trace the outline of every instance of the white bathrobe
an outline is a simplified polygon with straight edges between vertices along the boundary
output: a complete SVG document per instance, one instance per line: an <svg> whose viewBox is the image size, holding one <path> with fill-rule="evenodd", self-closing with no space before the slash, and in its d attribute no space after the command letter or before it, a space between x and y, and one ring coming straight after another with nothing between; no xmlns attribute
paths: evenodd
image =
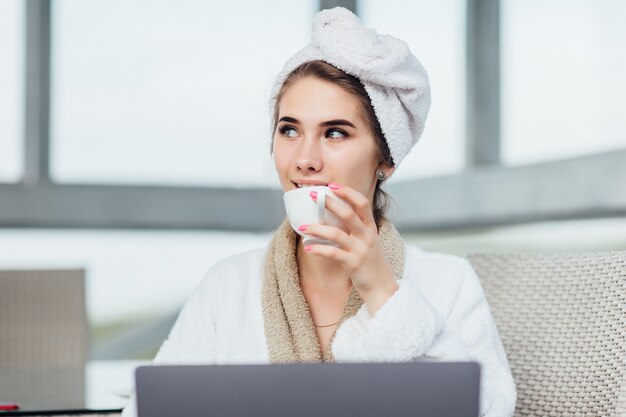
<svg viewBox="0 0 626 417"><path fill-rule="evenodd" d="M506 356L479 280L469 262L460 257L427 252L406 244L406 262L402 279L398 280L399 289L371 319L364 304L355 316L345 321L337 331L332 347L336 362L375 361L409 361L420 357L446 361L477 361L481 366L481 386L480 415L491 417L508 417L513 415L516 401L515 387ZM270 363L264 329L261 298L265 249L259 249L224 259L210 269L182 310L169 336L160 349L153 362L160 364L225 364ZM134 395L122 415L126 417L136 416Z"/></svg>

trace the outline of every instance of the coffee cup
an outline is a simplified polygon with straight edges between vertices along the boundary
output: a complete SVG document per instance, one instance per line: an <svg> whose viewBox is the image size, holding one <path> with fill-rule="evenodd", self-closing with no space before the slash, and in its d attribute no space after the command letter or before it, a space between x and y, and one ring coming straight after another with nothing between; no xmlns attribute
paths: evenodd
<svg viewBox="0 0 626 417"><path fill-rule="evenodd" d="M326 198L337 198L330 188L326 186L313 186L299 188L286 192L283 197L288 219L292 228L303 238L301 242L305 245L317 244L336 245L334 242L306 234L298 230L298 226L312 224L324 224L338 227L342 226L340 220L331 212L325 208L326 202ZM314 190L317 194L317 201L312 200L310 194Z"/></svg>

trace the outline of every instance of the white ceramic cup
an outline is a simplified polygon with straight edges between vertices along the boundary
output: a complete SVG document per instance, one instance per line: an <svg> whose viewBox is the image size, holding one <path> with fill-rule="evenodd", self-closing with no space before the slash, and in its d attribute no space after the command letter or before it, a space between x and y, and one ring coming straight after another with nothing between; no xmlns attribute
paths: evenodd
<svg viewBox="0 0 626 417"><path fill-rule="evenodd" d="M312 186L299 188L286 192L283 197L288 219L292 228L303 237L302 241L303 245L316 244L336 245L334 242L305 234L298 230L299 226L307 224L325 224L340 227L341 223L339 219L331 212L325 208L327 195L330 198L337 198L332 191L326 186ZM310 195L311 191L317 191L317 202L312 199Z"/></svg>

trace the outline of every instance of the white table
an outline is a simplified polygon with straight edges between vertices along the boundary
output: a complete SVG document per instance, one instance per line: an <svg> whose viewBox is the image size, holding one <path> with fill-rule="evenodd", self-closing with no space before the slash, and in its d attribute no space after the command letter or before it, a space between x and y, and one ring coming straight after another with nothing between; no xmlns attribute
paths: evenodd
<svg viewBox="0 0 626 417"><path fill-rule="evenodd" d="M81 409L88 415L95 415L102 412L111 413L124 407L134 388L134 370L141 365L148 364L149 361L125 360L89 361L84 370L84 374L79 371L43 370L0 369L0 402L17 402L22 408L14 412L1 412L0 416L19 415L58 415L61 410L73 413Z"/></svg>

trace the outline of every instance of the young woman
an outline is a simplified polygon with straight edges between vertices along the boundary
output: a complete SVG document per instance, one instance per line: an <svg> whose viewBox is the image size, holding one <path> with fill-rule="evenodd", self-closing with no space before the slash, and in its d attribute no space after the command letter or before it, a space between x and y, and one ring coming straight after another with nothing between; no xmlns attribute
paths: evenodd
<svg viewBox="0 0 626 417"><path fill-rule="evenodd" d="M273 130L272 153L283 191L314 185L328 185L338 199L326 198L326 208L340 219L342 227L315 224L299 225L299 230L334 242L336 246L315 244L305 246L287 221L280 226L267 248L230 257L213 266L183 309L170 334L155 358L155 363L202 363L211 364L343 361L408 361L426 358L449 361L474 360L482 364L481 414L489 417L512 416L517 396L507 360L478 278L467 260L449 255L430 253L404 244L396 229L384 216L386 197L381 187L421 135L430 103L428 80L424 70L402 41L362 27L357 17L344 8L319 11L314 20L313 42L292 57L276 80L270 103ZM123 413L125 417L134 415L134 399Z"/></svg>

